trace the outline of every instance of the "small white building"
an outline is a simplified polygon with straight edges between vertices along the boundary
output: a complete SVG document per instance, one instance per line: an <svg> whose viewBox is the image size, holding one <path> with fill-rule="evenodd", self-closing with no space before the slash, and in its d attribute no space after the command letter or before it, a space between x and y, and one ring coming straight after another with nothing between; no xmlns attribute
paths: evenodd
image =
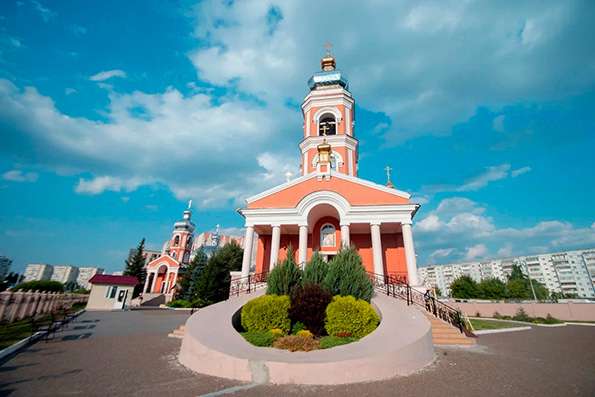
<svg viewBox="0 0 595 397"><path fill-rule="evenodd" d="M95 274L89 281L91 288L90 294L87 305L87 310L121 310L127 308L132 298L134 287L139 283L136 277L130 276Z"/></svg>

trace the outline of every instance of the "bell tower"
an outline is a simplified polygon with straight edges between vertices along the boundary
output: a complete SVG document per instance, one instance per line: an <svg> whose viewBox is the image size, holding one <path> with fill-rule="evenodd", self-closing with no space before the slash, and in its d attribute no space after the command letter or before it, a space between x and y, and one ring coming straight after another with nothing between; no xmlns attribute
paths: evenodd
<svg viewBox="0 0 595 397"><path fill-rule="evenodd" d="M354 135L354 108L355 102L349 90L348 82L344 74L336 68L336 61L330 50L330 45L327 45L327 52L321 60L321 71L316 73L309 79L308 84L310 91L302 103L302 111L304 119L304 140L300 143L301 157L301 171L303 175L315 172L325 172L329 177L334 172L338 172L352 176L357 176L358 160L358 141Z"/></svg>
<svg viewBox="0 0 595 397"><path fill-rule="evenodd" d="M190 256L193 240L193 234L195 227L191 220L192 213L191 209L192 201L190 200L187 208L183 213L183 218L175 223L167 254L171 257L175 259L181 264L188 264L190 260Z"/></svg>

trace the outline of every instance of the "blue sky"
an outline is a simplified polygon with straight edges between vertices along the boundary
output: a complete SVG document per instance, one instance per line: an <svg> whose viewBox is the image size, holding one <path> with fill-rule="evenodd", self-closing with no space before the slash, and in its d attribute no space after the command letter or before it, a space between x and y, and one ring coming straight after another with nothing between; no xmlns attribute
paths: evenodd
<svg viewBox="0 0 595 397"><path fill-rule="evenodd" d="M332 41L339 68L348 75L357 104L356 134L360 141L360 177L384 184L384 166L393 166L395 184L422 204L414 230L420 262L424 264L595 246L595 155L595 56L594 29L595 8L591 2L403 2L324 2L318 13L296 1L102 2L8 0L0 3L0 254L13 258L17 270L32 262L98 265L111 271L120 270L128 249L146 236L149 246L160 247L190 198L196 203L195 220L199 230L212 230L218 222L228 232L241 233L242 219L235 211L246 197L282 182L287 171L297 173L302 120L299 105L307 92L306 79L317 70L325 41Z"/></svg>

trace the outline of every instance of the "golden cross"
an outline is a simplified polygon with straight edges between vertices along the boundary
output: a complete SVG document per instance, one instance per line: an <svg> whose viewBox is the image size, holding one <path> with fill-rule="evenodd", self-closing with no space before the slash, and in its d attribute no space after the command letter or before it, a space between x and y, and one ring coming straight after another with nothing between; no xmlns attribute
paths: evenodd
<svg viewBox="0 0 595 397"><path fill-rule="evenodd" d="M323 132L323 136L326 136L328 131L331 129L329 127L325 122L320 128L322 131Z"/></svg>
<svg viewBox="0 0 595 397"><path fill-rule="evenodd" d="M327 56L331 56L332 43L331 45L331 43L327 41L324 45L324 46L326 49L326 54Z"/></svg>

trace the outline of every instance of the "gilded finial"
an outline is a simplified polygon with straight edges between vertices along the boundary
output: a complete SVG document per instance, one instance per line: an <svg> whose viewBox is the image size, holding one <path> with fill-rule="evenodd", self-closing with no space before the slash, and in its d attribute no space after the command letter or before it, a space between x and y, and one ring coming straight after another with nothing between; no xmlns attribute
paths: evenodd
<svg viewBox="0 0 595 397"><path fill-rule="evenodd" d="M326 42L324 46L326 48L326 52L325 56L321 59L321 69L324 71L330 71L335 70L336 64L335 59L331 52L332 46L331 42Z"/></svg>

